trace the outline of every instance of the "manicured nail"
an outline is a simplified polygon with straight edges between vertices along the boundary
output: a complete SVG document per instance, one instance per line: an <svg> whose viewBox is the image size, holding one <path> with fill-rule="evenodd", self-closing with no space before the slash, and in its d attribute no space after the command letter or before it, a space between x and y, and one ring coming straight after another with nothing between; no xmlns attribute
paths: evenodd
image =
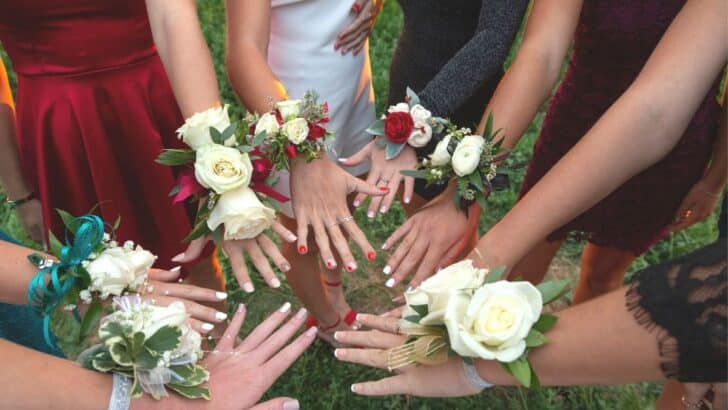
<svg viewBox="0 0 728 410"><path fill-rule="evenodd" d="M289 242L293 242L297 240L299 238L296 235L291 233L287 235L287 239Z"/></svg>
<svg viewBox="0 0 728 410"><path fill-rule="evenodd" d="M373 251L369 251L368 253L367 251L367 256L368 260L372 261L376 259L376 253Z"/></svg>
<svg viewBox="0 0 728 410"><path fill-rule="evenodd" d="M330 269L332 269L336 267L336 262L332 259L330 259L325 262L326 266Z"/></svg>
<svg viewBox="0 0 728 410"><path fill-rule="evenodd" d="M407 204L409 204L411 200L411 197L404 197L404 202Z"/></svg>
<svg viewBox="0 0 728 410"><path fill-rule="evenodd" d="M394 278L390 278L385 282L385 286L389 288L392 288L395 284L395 280Z"/></svg>
<svg viewBox="0 0 728 410"><path fill-rule="evenodd" d="M295 317L299 319L301 319L307 315L307 309L303 308L300 308L298 312L296 313Z"/></svg>
<svg viewBox="0 0 728 410"><path fill-rule="evenodd" d="M346 265L346 267L347 271L352 272L356 270L357 269L357 265L353 262Z"/></svg>
<svg viewBox="0 0 728 410"><path fill-rule="evenodd" d="M288 400L283 403L283 410L298 410L300 407L298 400Z"/></svg>
<svg viewBox="0 0 728 410"><path fill-rule="evenodd" d="M362 321L364 319L363 314L359 313L356 316L356 321Z"/></svg>
<svg viewBox="0 0 728 410"><path fill-rule="evenodd" d="M181 271L181 266L176 266L172 268L171 267L170 272L174 272L175 273Z"/></svg>
<svg viewBox="0 0 728 410"><path fill-rule="evenodd" d="M391 190L387 187L379 187L379 190L383 192L388 192Z"/></svg>
<svg viewBox="0 0 728 410"><path fill-rule="evenodd" d="M385 275L389 275L392 271L392 270L391 266L387 265L386 265L383 270L383 272Z"/></svg>
<svg viewBox="0 0 728 410"><path fill-rule="evenodd" d="M349 159L347 158L339 158L338 161L343 163L344 162L345 162Z"/></svg>
<svg viewBox="0 0 728 410"><path fill-rule="evenodd" d="M338 341L340 341L341 333L342 332L335 332L334 335L334 339ZM335 353L336 355L336 351L335 349Z"/></svg>
<svg viewBox="0 0 728 410"><path fill-rule="evenodd" d="M281 285L281 283L279 279L277 278L273 278L270 284L272 288L279 288Z"/></svg>
<svg viewBox="0 0 728 410"><path fill-rule="evenodd" d="M300 254L304 254L307 253L307 249L306 246L302 245L300 246L299 246L298 250Z"/></svg>
<svg viewBox="0 0 728 410"><path fill-rule="evenodd" d="M284 272L286 272L290 271L291 267L291 265L287 263L285 263L281 266L281 270Z"/></svg>
<svg viewBox="0 0 728 410"><path fill-rule="evenodd" d="M279 310L280 313L286 313L290 310L291 306L290 302L286 302Z"/></svg>
<svg viewBox="0 0 728 410"><path fill-rule="evenodd" d="M353 393L357 393L358 387L358 386L354 384L352 385L351 386L351 390Z"/></svg>
<svg viewBox="0 0 728 410"><path fill-rule="evenodd" d="M217 311L219 312L216 312L215 317L217 321L224 321L228 316L226 313Z"/></svg>
<svg viewBox="0 0 728 410"><path fill-rule="evenodd" d="M206 332L208 332L214 329L214 325L209 323L204 323L201 325L201 329Z"/></svg>
<svg viewBox="0 0 728 410"><path fill-rule="evenodd" d="M367 217L371 219L374 218L375 214L375 212L373 211L368 211L367 216Z"/></svg>
<svg viewBox="0 0 728 410"><path fill-rule="evenodd" d="M241 302L238 306L238 307L237 311L241 313L245 311L245 309L246 309L244 304L242 303Z"/></svg>
<svg viewBox="0 0 728 410"><path fill-rule="evenodd" d="M180 262L184 259L185 253L181 253L172 258L171 261L176 262Z"/></svg>
<svg viewBox="0 0 728 410"><path fill-rule="evenodd" d="M380 213L386 213L388 209L387 208L386 206L382 206L380 209Z"/></svg>
<svg viewBox="0 0 728 410"><path fill-rule="evenodd" d="M344 353L343 349L335 349L334 352L335 357L340 359L343 358L344 354Z"/></svg>
<svg viewBox="0 0 728 410"><path fill-rule="evenodd" d="M386 242L382 244L381 248L382 250L386 250L389 247L387 243Z"/></svg>
<svg viewBox="0 0 728 410"><path fill-rule="evenodd" d="M315 325L314 327L309 328L305 333L306 336L310 338L312 338L316 336L318 331L318 329Z"/></svg>
<svg viewBox="0 0 728 410"><path fill-rule="evenodd" d="M226 299L228 296L228 294L226 292L222 292L218 291L214 293L217 299L222 300Z"/></svg>
<svg viewBox="0 0 728 410"><path fill-rule="evenodd" d="M407 287L406 292L410 292L414 289L410 286L408 286L408 289Z"/></svg>
<svg viewBox="0 0 728 410"><path fill-rule="evenodd" d="M353 206L356 208L360 206L361 204L362 203L358 200L356 200L353 202Z"/></svg>
<svg viewBox="0 0 728 410"><path fill-rule="evenodd" d="M248 293L253 293L255 289L254 288L253 284L250 282L245 282L247 283L243 284L243 290Z"/></svg>

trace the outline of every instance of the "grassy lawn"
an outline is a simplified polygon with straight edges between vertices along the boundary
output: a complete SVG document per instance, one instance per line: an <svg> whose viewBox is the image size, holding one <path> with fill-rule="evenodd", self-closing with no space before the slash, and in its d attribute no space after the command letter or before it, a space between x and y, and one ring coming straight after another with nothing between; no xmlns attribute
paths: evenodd
<svg viewBox="0 0 728 410"><path fill-rule="evenodd" d="M649 383L611 387L549 388L539 391L529 391L517 388L495 388L475 397L459 399L422 399L407 397L394 397L379 399L360 398L350 393L349 386L354 382L385 377L388 373L341 363L334 359L332 350L325 343L317 342L270 390L268 397L283 395L298 398L305 409L470 409L476 408L543 409L642 409L651 407L660 389L660 385ZM386 99L388 73L391 56L401 24L401 13L395 1L389 0L372 36L370 49L378 111L381 112ZM359 263L365 268L344 278L351 303L360 311L379 312L389 310L393 305L389 299L395 294L383 286L384 279L380 272L387 255L380 255L375 263ZM682 254L714 239L716 235L714 214L709 220L686 231L673 235L639 258L632 268L632 272L653 263ZM222 0L197 0L204 31L214 55L221 89L226 102L235 100L223 68L224 44L224 20ZM285 301L297 302L286 284L276 291L268 288L255 276L257 291L250 297L239 290L233 279L229 281L233 302L245 302L251 312L246 328L250 328ZM360 212L357 219L376 248L405 219L401 207L395 206L392 211L371 221ZM489 199L489 208L483 213L480 229L482 234L513 206L525 169L512 174L512 188ZM551 274L561 276L575 276L579 253L583 244L570 239L560 253ZM536 118L514 155L517 162L528 160L543 117L542 112ZM21 227L14 213L6 208L0 208L0 227L23 239Z"/></svg>

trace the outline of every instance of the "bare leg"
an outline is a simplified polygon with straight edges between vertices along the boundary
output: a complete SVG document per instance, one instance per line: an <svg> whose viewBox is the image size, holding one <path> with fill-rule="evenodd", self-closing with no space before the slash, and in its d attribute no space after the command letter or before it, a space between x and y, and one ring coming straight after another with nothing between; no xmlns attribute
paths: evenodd
<svg viewBox="0 0 728 410"><path fill-rule="evenodd" d="M632 252L614 248L598 246L590 243L585 246L581 256L581 268L578 285L574 293L574 303L580 303L618 288L622 285L625 272L636 257Z"/></svg>
<svg viewBox="0 0 728 410"><path fill-rule="evenodd" d="M536 246L522 259L510 269L508 276L511 280L519 277L534 284L538 284L543 280L554 257L563 244L563 240L551 242L544 240Z"/></svg>

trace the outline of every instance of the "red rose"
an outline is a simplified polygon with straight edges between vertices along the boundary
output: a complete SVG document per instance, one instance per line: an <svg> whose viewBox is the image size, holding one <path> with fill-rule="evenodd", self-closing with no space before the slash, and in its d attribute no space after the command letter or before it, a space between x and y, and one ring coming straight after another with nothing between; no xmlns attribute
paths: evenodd
<svg viewBox="0 0 728 410"><path fill-rule="evenodd" d="M414 128L414 122L412 117L409 113L403 112L394 112L389 114L385 120L385 136L390 141L397 144L402 144L406 143Z"/></svg>
<svg viewBox="0 0 728 410"><path fill-rule="evenodd" d="M275 116L279 125L282 125L284 122L281 114L279 110L275 110Z"/></svg>
<svg viewBox="0 0 728 410"><path fill-rule="evenodd" d="M295 158L297 155L297 151L295 145L291 144L288 144L286 147L286 155L291 159Z"/></svg>
<svg viewBox="0 0 728 410"><path fill-rule="evenodd" d="M272 170L273 164L268 158L262 157L252 160L253 171L252 178L252 182L256 183L259 182L264 182L270 175Z"/></svg>
<svg viewBox="0 0 728 410"><path fill-rule="evenodd" d="M323 127L319 125L311 123L308 124L309 130L308 139L315 140L322 138L326 135L326 129Z"/></svg>

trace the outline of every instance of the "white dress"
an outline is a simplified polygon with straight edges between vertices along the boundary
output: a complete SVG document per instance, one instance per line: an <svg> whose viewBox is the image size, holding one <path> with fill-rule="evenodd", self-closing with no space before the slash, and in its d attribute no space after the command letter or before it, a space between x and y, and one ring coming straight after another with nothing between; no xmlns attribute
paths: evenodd
<svg viewBox="0 0 728 410"><path fill-rule="evenodd" d="M318 92L320 102L328 102L331 121L327 124L327 128L335 133L335 139L329 143L328 155L331 159L346 158L359 151L372 138L363 131L375 120L374 95L368 45L355 57L350 53L343 55L334 47L338 34L357 17L350 11L352 2L340 0L271 0L270 38L268 48L268 63L274 73L283 84L290 98L300 98L308 89ZM290 197L290 192L287 173L281 173L276 190ZM355 167L344 167L352 175L361 175L368 170L370 164L366 163ZM292 217L289 201L282 210Z"/></svg>

